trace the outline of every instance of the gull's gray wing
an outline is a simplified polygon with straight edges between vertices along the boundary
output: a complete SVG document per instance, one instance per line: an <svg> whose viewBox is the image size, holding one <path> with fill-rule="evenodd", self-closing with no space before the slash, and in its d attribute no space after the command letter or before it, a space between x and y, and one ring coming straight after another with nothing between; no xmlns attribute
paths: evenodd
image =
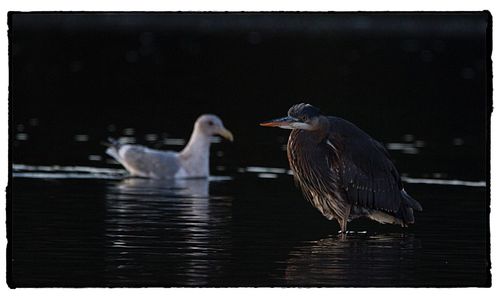
<svg viewBox="0 0 500 296"><path fill-rule="evenodd" d="M127 169L132 175L144 177L157 178L173 178L181 168L181 165L178 157L178 153L171 151L163 151L152 149L139 145L124 145L118 150L119 160Z"/></svg>

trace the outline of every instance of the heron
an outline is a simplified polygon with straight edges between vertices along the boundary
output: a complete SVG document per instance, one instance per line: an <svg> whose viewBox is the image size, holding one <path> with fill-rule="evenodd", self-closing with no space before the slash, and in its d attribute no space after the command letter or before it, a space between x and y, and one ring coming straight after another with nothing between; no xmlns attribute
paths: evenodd
<svg viewBox="0 0 500 296"><path fill-rule="evenodd" d="M323 115L318 107L304 103L293 105L289 110L288 116L261 123L260 126L291 129L287 145L287 156L295 181L301 189L305 198L329 220L335 220L339 223L341 233L347 233L347 222L362 217L367 217L380 223L396 224L405 227L414 222L414 210L422 211L422 206L405 191L400 176L387 151L381 144L351 122L338 117Z"/></svg>
<svg viewBox="0 0 500 296"><path fill-rule="evenodd" d="M212 114L204 114L197 118L189 142L181 152L157 150L140 145L121 144L116 140L110 138L106 153L111 156L124 166L129 173L134 177L142 177L156 179L193 178L207 178L209 175L209 164L211 137L218 135L232 142L233 140L233 134L227 129L224 126L221 119L217 116Z"/></svg>

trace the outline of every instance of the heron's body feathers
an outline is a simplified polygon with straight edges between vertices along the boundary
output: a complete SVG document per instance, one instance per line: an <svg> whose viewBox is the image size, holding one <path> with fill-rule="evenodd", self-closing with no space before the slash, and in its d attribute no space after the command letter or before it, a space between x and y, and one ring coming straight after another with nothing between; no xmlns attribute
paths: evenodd
<svg viewBox="0 0 500 296"><path fill-rule="evenodd" d="M399 224L403 226L414 222L413 210L422 210L420 204L405 192L399 175L386 150L382 145L353 124L343 119L336 117L323 117L328 120L323 123L324 127L313 131L296 129L291 132L287 149L290 164L297 182L302 189L306 198L328 219L336 219L341 223L347 223L346 221L364 216L382 223Z"/></svg>
<svg viewBox="0 0 500 296"><path fill-rule="evenodd" d="M338 170L339 174L340 184L345 191L347 199L351 204L372 209L382 210L394 213L398 211L401 205L402 198L401 194L402 186L401 180L397 171L391 160L388 158L388 154L382 145L353 124L345 120L335 117L329 117L330 126L329 129L329 140L337 149L337 153L330 151L329 156L334 158L332 170Z"/></svg>

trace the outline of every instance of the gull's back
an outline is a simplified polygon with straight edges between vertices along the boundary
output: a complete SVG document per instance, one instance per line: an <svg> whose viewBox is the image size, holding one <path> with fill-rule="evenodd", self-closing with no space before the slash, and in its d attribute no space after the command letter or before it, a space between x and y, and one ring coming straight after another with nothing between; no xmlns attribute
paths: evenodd
<svg viewBox="0 0 500 296"><path fill-rule="evenodd" d="M113 145L107 149L106 153L114 158L119 162L134 176L159 179L160 178L172 178L177 177L183 173L183 170L177 152L169 151L164 151L152 149L139 145Z"/></svg>

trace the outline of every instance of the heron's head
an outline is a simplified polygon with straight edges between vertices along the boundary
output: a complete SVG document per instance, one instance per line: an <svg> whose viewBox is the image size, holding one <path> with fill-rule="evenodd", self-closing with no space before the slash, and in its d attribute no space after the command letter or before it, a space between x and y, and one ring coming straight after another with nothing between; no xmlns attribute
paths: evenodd
<svg viewBox="0 0 500 296"><path fill-rule="evenodd" d="M218 116L210 114L204 114L197 119L195 123L195 128L205 135L210 136L219 135L232 142L233 140L233 136L231 132L227 129L224 126L221 119Z"/></svg>
<svg viewBox="0 0 500 296"><path fill-rule="evenodd" d="M288 116L268 121L260 124L262 126L273 127L277 127L287 129L292 129L315 130L318 125L319 119L321 115L319 108L313 106L309 104L301 103L295 105L290 108L288 112Z"/></svg>

